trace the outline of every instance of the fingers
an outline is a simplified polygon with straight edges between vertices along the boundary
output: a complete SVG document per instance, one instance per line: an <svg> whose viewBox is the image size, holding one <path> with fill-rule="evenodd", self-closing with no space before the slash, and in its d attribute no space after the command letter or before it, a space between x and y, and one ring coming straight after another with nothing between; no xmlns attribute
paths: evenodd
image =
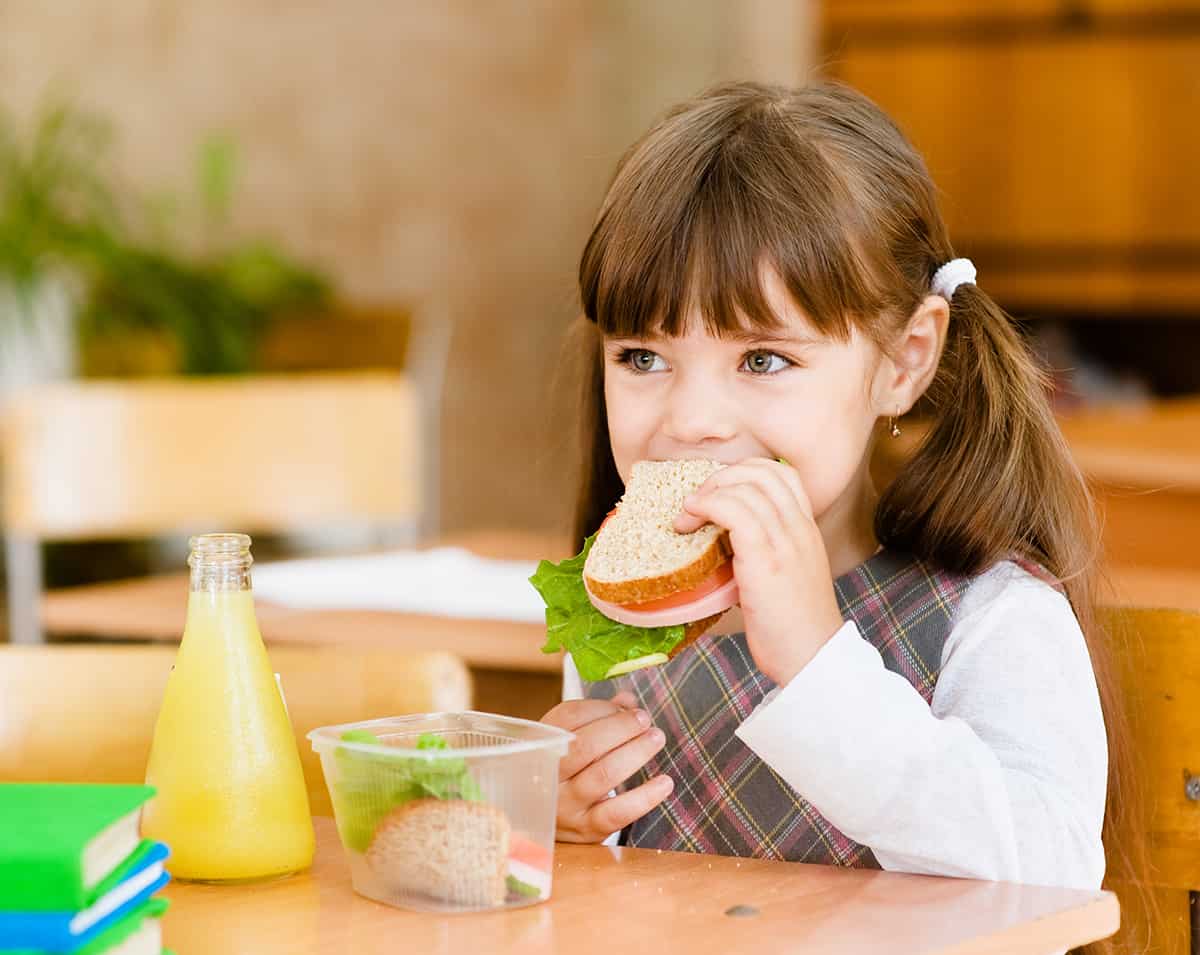
<svg viewBox="0 0 1200 955"><path fill-rule="evenodd" d="M748 559L759 559L776 549L770 528L772 522L769 517L760 517L744 492L737 488L726 488L700 500L690 506L709 521L728 530L735 559L735 568Z"/></svg>
<svg viewBox="0 0 1200 955"><path fill-rule="evenodd" d="M629 740L588 765L563 784L571 802L589 809L643 767L665 745L665 734L659 728L652 728Z"/></svg>
<svg viewBox="0 0 1200 955"><path fill-rule="evenodd" d="M580 729L570 745L567 755L559 764L559 780L568 780L612 751L644 733L650 726L650 715L643 710L616 708L611 714L593 721Z"/></svg>
<svg viewBox="0 0 1200 955"><path fill-rule="evenodd" d="M633 789L598 803L589 813L589 829L600 834L600 839L629 825L653 809L669 796L673 789L673 779L662 774Z"/></svg>
<svg viewBox="0 0 1200 955"><path fill-rule="evenodd" d="M650 726L650 716L643 710L637 709L634 694L623 690L609 700L577 700L564 703L550 711L543 721L578 731L565 759L560 763L560 788L556 837L565 841L598 842L648 812L669 795L674 785L666 776L660 776L629 791L609 796L649 762L665 746L665 733Z"/></svg>
<svg viewBox="0 0 1200 955"><path fill-rule="evenodd" d="M750 483L760 487L772 499L782 516L789 517L801 514L812 519L811 505L798 472L794 467L763 458L752 458L714 473L695 493L701 497L715 489L740 484Z"/></svg>
<svg viewBox="0 0 1200 955"><path fill-rule="evenodd" d="M773 564L785 558L795 550L794 530L783 523L772 503L761 491L749 485L734 485L713 492L697 501L688 501L688 509L711 522L728 530L735 559L735 567L743 567L748 562Z"/></svg>
<svg viewBox="0 0 1200 955"><path fill-rule="evenodd" d="M623 691L611 700L593 699L571 700L559 704L546 713L540 721L573 732L596 720L607 717L637 705L632 695L627 691Z"/></svg>
<svg viewBox="0 0 1200 955"><path fill-rule="evenodd" d="M812 520L811 506L798 474L792 467L767 459L752 459L717 471L685 502L685 508L674 524L678 533L689 533L710 522L735 530L727 520L729 514L746 517L739 508L719 513L713 510L712 501L732 497L742 501L745 507L762 525L764 537L776 547L785 547L791 543L799 529Z"/></svg>

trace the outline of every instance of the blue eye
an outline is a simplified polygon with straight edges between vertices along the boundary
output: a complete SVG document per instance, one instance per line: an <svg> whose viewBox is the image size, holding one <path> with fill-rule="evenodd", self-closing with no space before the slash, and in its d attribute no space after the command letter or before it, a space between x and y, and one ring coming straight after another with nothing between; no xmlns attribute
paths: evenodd
<svg viewBox="0 0 1200 955"><path fill-rule="evenodd" d="M776 353L767 351L753 351L744 356L743 367L753 375L764 376L775 374L793 365L791 361Z"/></svg>

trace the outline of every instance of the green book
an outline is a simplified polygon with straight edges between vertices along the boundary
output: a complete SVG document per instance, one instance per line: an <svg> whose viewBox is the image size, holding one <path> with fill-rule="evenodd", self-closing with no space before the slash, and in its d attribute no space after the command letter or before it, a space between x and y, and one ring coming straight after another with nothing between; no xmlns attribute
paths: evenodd
<svg viewBox="0 0 1200 955"><path fill-rule="evenodd" d="M86 944L61 955L98 955L119 950L122 955L159 955L163 952L160 919L170 903L165 899L155 896L132 909L128 915L106 929ZM4 950L4 955L51 955L43 950L22 949L12 951Z"/></svg>
<svg viewBox="0 0 1200 955"><path fill-rule="evenodd" d="M155 794L151 786L121 784L31 783L0 783L0 911L80 911L101 895L105 884L140 846L139 827L141 806Z"/></svg>

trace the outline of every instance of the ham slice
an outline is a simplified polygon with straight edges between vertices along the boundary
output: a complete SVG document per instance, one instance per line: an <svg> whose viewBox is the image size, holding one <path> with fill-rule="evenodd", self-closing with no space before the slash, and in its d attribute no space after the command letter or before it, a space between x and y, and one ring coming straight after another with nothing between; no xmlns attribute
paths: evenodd
<svg viewBox="0 0 1200 955"><path fill-rule="evenodd" d="M652 611L640 611L599 599L588 590L588 596L593 606L609 619L629 625L648 628L681 625L724 612L737 604L739 597L736 579L732 578L719 588L691 602L675 607Z"/></svg>

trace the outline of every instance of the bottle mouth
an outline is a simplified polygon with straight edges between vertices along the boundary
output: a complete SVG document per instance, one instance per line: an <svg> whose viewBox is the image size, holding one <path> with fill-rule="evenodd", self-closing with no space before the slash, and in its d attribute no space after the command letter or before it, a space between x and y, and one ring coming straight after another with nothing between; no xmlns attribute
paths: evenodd
<svg viewBox="0 0 1200 955"><path fill-rule="evenodd" d="M188 560L189 566L195 566L198 561L208 564L234 562L248 565L253 561L250 553L251 539L248 535L239 533L213 533L196 536L189 539L190 554Z"/></svg>

